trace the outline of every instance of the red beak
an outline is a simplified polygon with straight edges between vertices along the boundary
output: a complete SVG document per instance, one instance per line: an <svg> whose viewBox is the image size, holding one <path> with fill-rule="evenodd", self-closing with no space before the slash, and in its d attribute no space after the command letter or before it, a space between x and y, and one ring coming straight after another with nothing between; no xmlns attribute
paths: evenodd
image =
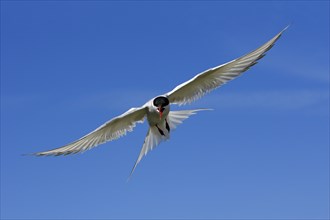
<svg viewBox="0 0 330 220"><path fill-rule="evenodd" d="M160 120L162 118L163 112L161 105L160 107L159 105L158 110L160 116Z"/></svg>

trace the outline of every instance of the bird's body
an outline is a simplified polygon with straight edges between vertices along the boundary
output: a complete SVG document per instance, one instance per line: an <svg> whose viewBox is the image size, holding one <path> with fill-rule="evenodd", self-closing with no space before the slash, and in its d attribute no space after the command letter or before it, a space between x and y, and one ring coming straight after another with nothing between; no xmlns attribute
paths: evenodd
<svg viewBox="0 0 330 220"><path fill-rule="evenodd" d="M169 139L171 132L188 117L195 113L206 109L187 110L177 111L170 111L170 104L176 104L180 105L187 104L201 97L211 91L240 75L252 66L257 63L274 44L285 29L269 41L257 49L239 58L232 61L205 71L197 75L188 81L181 84L168 93L155 97L140 107L136 108L132 108L123 114L112 119L80 139L62 147L47 151L35 153L36 156L61 155L66 155L81 152L97 146L108 141L114 140L124 135L135 127L136 123L141 123L147 118L149 128L145 140L137 160L132 170L131 175L144 155L154 148L162 141Z"/></svg>
<svg viewBox="0 0 330 220"><path fill-rule="evenodd" d="M170 107L169 102L167 98L162 96L160 96L150 100L150 101L145 104L146 107L148 107L147 112L147 119L150 126L161 125L165 123L166 118L168 115L170 111ZM157 101L159 102L154 102ZM161 116L160 114L161 111Z"/></svg>

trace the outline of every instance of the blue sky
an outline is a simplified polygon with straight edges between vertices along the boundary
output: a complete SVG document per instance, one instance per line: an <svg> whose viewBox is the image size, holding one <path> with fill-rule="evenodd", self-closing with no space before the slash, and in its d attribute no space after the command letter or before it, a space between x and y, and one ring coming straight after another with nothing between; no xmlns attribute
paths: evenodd
<svg viewBox="0 0 330 220"><path fill-rule="evenodd" d="M329 1L191 1L136 2L132 1L1 1L1 219L112 218L180 218L253 219L257 218L288 219L325 219L329 217ZM256 48L274 36L288 24L292 24L268 55L242 76L183 109L203 107L216 109L212 111L199 112L173 131L170 141L164 143L147 155L138 166L131 181L125 182L141 148L147 129L147 124L138 125L134 131L123 138L106 144L79 155L41 158L21 155L61 146L80 137L110 119L133 107L141 105L154 96L165 93L200 72L238 57Z"/></svg>

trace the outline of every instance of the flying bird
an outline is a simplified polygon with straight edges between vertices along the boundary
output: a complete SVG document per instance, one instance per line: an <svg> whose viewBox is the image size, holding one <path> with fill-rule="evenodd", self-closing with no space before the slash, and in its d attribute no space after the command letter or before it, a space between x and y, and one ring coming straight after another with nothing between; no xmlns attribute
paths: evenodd
<svg viewBox="0 0 330 220"><path fill-rule="evenodd" d="M170 133L180 124L191 115L195 114L199 111L207 110L209 109L201 109L174 111L170 111L170 106L175 104L180 105L188 104L200 98L207 93L217 88L240 75L258 62L258 60L264 57L266 52L272 48L272 47L286 29L286 28L260 47L253 51L241 57L226 63L207 70L198 74L191 79L177 86L172 90L164 94L153 98L140 107L132 108L126 112L110 120L93 131L79 139L62 147L42 152L34 153L34 155L41 156L47 156L51 155L56 156L73 154L88 150L106 142L114 140L123 136L128 132L132 131L137 123L143 123L146 118L149 128L139 155L131 171L131 175L142 158L150 151L163 141L169 139Z"/></svg>

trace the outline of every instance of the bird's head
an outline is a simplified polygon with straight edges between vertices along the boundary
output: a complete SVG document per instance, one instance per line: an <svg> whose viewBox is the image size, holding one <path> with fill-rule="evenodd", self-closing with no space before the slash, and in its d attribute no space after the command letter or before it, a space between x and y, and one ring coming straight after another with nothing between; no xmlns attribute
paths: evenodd
<svg viewBox="0 0 330 220"><path fill-rule="evenodd" d="M153 101L153 104L154 106L157 110L159 113L161 119L163 114L163 113L166 108L168 108L169 104L169 102L168 98L167 98L163 96L158 96L160 97L156 97Z"/></svg>

